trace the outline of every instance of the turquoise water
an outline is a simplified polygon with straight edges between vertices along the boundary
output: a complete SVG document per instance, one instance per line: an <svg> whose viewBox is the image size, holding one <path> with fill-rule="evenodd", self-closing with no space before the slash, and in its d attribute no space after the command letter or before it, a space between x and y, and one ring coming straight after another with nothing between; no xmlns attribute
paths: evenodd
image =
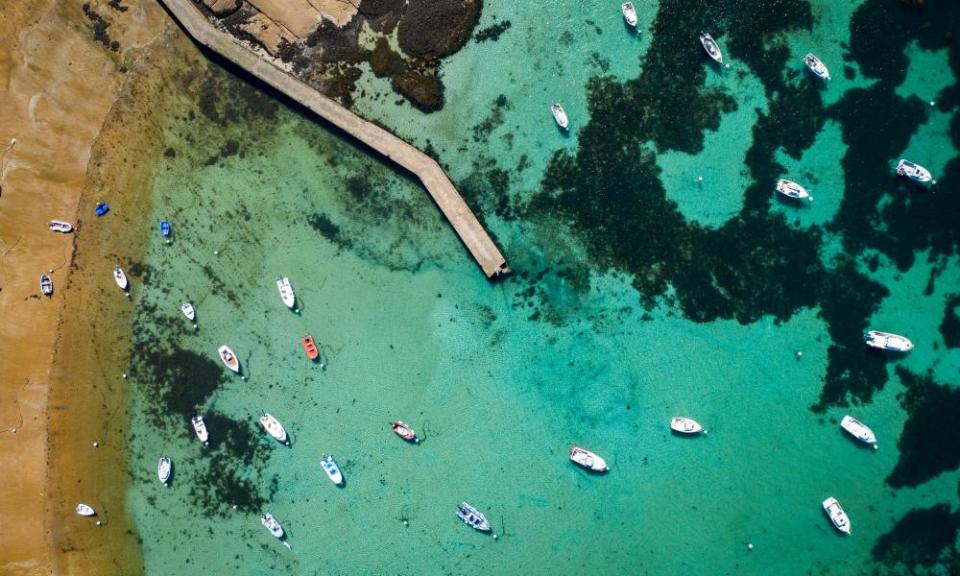
<svg viewBox="0 0 960 576"><path fill-rule="evenodd" d="M681 307L683 288L642 295L629 268L599 262L577 221L524 204L537 196L555 150L577 154L590 115L588 79L603 72L621 83L639 75L659 4L639 3L641 32L627 32L615 3L559 6L548 20L534 3L485 2L482 26L509 19L513 26L497 41L470 45L443 64L447 107L429 117L382 97L388 86L367 74L357 109L422 146L429 142L489 226L517 275L490 285L418 184L299 113L273 103L221 70L206 71L223 89L215 109L233 111L231 120L179 117L167 127L169 150L154 176L153 221L172 220L174 241L166 246L157 232L133 283L138 312L134 337L157 351L134 354L130 499L149 574L384 574L486 573L501 574L808 574L898 573L917 563L905 544L884 555L873 548L910 510L956 501L957 464L913 487L893 487L884 481L905 453L896 445L909 415L897 398L904 390L895 365L953 386L960 370L960 351L945 347L939 328L946 301L960 280L956 256L919 248L906 270L870 243L852 255L856 271L890 290L866 319L871 326L906 333L918 346L912 355L880 367L891 378L869 397L848 396L852 409L829 403L817 412L834 342L822 304L798 306L784 317L769 309L747 323L728 316L697 323ZM705 82L738 102L704 138L701 151L657 150L656 163L665 194L684 218L709 232L740 213L754 178L747 168L753 125L771 109L761 81L746 64L730 56L730 69L709 69ZM845 230L828 228L840 213L848 178L839 161L851 149L837 120L828 120L798 156L775 149L773 159L810 186L816 200L808 207L768 204L792 230L825 230L821 245L808 246L827 267L845 251ZM874 86L870 77L845 78L842 68L853 12L864 3L823 3L810 30L777 40L787 44L792 67L811 42L834 69L835 80L821 92L825 106L841 102L847 90ZM954 82L944 50L926 51L914 43L905 48L912 64L896 93L929 101ZM904 150L941 175L956 153L948 132L954 109L931 110ZM860 448L842 434L837 423L849 411L869 424L879 436L879 451ZM596 451L611 463L611 473L594 477L575 468L565 457L574 442ZM486 512L498 539L472 532L454 516L462 499ZM819 507L826 496L837 496L852 518L853 536L838 536ZM271 441L255 423L261 409L283 421L293 439L290 449ZM697 439L671 436L667 423L676 415L695 417L710 433ZM213 446L203 449L186 423L195 405L207 415ZM226 342L239 354L247 380L226 375L215 353ZM346 487L334 488L318 466L321 453L333 452L345 474ZM302 310L295 314L282 305L274 281L280 274L291 277ZM574 128L566 138L550 123L549 102L562 99ZM261 509L271 512L288 530L287 550L258 523ZM424 439L417 447L403 442L388 429L396 418L410 423ZM175 474L169 489L156 482L155 462L162 453L173 457ZM311 332L320 344L324 365L308 363L298 340ZM197 331L178 312L184 299L197 306ZM506 190L498 192L489 175L498 168L508 175ZM905 189L890 189L876 201L891 206ZM635 230L638 247L659 229ZM788 280L753 275L757 287ZM787 82L799 85L810 78L784 71Z"/></svg>

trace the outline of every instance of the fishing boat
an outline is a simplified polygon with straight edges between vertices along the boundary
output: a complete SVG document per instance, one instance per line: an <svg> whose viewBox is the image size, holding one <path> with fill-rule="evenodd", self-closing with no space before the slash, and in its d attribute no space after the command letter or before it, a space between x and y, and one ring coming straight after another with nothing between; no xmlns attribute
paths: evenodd
<svg viewBox="0 0 960 576"><path fill-rule="evenodd" d="M718 44L710 34L703 31L699 36L700 43L710 58L719 64L723 64L723 56Z"/></svg>
<svg viewBox="0 0 960 576"><path fill-rule="evenodd" d="M231 348L226 345L223 345L218 348L218 354L226 367L236 373L240 373L240 365L237 357Z"/></svg>
<svg viewBox="0 0 960 576"><path fill-rule="evenodd" d="M42 294L49 297L53 294L53 285L52 280L48 274L44 273L40 275L40 288Z"/></svg>
<svg viewBox="0 0 960 576"><path fill-rule="evenodd" d="M48 221L48 226L51 231L63 233L69 233L73 230L73 226L69 223L64 221L54 220Z"/></svg>
<svg viewBox="0 0 960 576"><path fill-rule="evenodd" d="M703 428L699 423L692 419L684 417L675 417L671 419L670 426L673 431L684 434L696 434L704 430Z"/></svg>
<svg viewBox="0 0 960 576"><path fill-rule="evenodd" d="M196 313L194 308L192 304L188 302L181 303L180 309L183 314L188 320L192 321L196 318Z"/></svg>
<svg viewBox="0 0 960 576"><path fill-rule="evenodd" d="M608 466L603 458L592 452L583 448L576 446L571 446L569 453L570 460L586 469L597 472L604 472L608 470Z"/></svg>
<svg viewBox="0 0 960 576"><path fill-rule="evenodd" d="M319 352L314 339L311 335L307 334L302 337L302 344L305 351L307 355L310 360L316 360L319 356Z"/></svg>
<svg viewBox="0 0 960 576"><path fill-rule="evenodd" d="M807 190L802 186L790 180L780 179L776 185L776 191L785 197L796 200L800 200L807 199L812 200Z"/></svg>
<svg viewBox="0 0 960 576"><path fill-rule="evenodd" d="M200 441L207 445L208 443L208 432L203 419L201 415L195 415L191 420L192 425L196 435Z"/></svg>
<svg viewBox="0 0 960 576"><path fill-rule="evenodd" d="M419 442L413 429L401 421L396 421L391 424L391 428L397 435L406 440L414 443Z"/></svg>
<svg viewBox="0 0 960 576"><path fill-rule="evenodd" d="M286 444L288 443L288 438L286 430L275 417L268 413L261 411L259 421L268 434L280 442Z"/></svg>
<svg viewBox="0 0 960 576"><path fill-rule="evenodd" d="M332 482L337 485L343 485L343 477L341 471L331 455L323 454L321 460L321 465L327 475Z"/></svg>
<svg viewBox="0 0 960 576"><path fill-rule="evenodd" d="M845 415L842 419L840 424L842 428L855 438L861 442L872 445L876 448L877 447L875 434L870 428L858 420L849 415Z"/></svg>
<svg viewBox="0 0 960 576"><path fill-rule="evenodd" d="M109 212L110 208L108 204L104 202L98 202L95 207L95 212L96 216L100 217Z"/></svg>
<svg viewBox="0 0 960 576"><path fill-rule="evenodd" d="M569 126L569 121L566 112L560 103L555 102L551 104L551 112L558 126L563 130L567 130Z"/></svg>
<svg viewBox="0 0 960 576"><path fill-rule="evenodd" d="M821 60L811 53L808 53L803 57L803 61L807 68L816 76L824 80L830 81L830 74L828 69Z"/></svg>
<svg viewBox="0 0 960 576"><path fill-rule="evenodd" d="M822 504L824 510L837 530L845 534L851 534L851 527L849 519L847 515L835 497L828 497Z"/></svg>
<svg viewBox="0 0 960 576"><path fill-rule="evenodd" d="M282 538L284 535L284 530L278 521L269 513L265 513L261 515L261 523L275 538Z"/></svg>
<svg viewBox="0 0 960 576"><path fill-rule="evenodd" d="M158 478L162 484L166 485L170 478L172 470L172 463L170 458L164 456L159 459L157 469Z"/></svg>
<svg viewBox="0 0 960 576"><path fill-rule="evenodd" d="M119 265L114 268L114 278L116 283L120 289L125 291L128 289L129 283L127 277L121 267Z"/></svg>
<svg viewBox="0 0 960 576"><path fill-rule="evenodd" d="M81 503L76 506L75 510L76 514L83 516L92 516L96 515L96 511L90 506L86 504Z"/></svg>
<svg viewBox="0 0 960 576"><path fill-rule="evenodd" d="M160 232L163 237L171 237L171 224L167 219L163 219L160 224Z"/></svg>
<svg viewBox="0 0 960 576"><path fill-rule="evenodd" d="M637 13L633 3L628 1L629 2L624 2L621 6L621 10L624 18L627 24L632 27L636 26L638 21L637 17Z"/></svg>
<svg viewBox="0 0 960 576"><path fill-rule="evenodd" d="M914 344L907 338L896 334L873 330L864 334L865 341L868 346L874 348L892 352L906 353L914 348Z"/></svg>
<svg viewBox="0 0 960 576"><path fill-rule="evenodd" d="M287 277L281 277L277 279L277 286L284 304L290 309L294 309L295 305L295 295L291 283Z"/></svg>
<svg viewBox="0 0 960 576"><path fill-rule="evenodd" d="M489 532L491 529L490 525L485 516L474 507L464 501L458 507L457 516L465 523L469 526L479 531L485 532Z"/></svg>
<svg viewBox="0 0 960 576"><path fill-rule="evenodd" d="M935 183L932 178L932 174L924 167L905 159L900 159L896 168L896 174L902 176L919 183L926 183L928 182Z"/></svg>

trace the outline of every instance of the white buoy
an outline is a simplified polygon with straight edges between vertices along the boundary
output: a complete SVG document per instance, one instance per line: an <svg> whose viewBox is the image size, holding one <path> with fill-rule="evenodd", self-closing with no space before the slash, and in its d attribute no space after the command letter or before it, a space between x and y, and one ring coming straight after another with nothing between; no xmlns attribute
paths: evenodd
<svg viewBox="0 0 960 576"><path fill-rule="evenodd" d="M17 432L17 428L11 428L11 432L15 434Z"/></svg>
<svg viewBox="0 0 960 576"><path fill-rule="evenodd" d="M728 70L731 66L731 64L727 63L725 66Z"/></svg>
<svg viewBox="0 0 960 576"><path fill-rule="evenodd" d="M799 359L803 357L803 352L801 351L797 351L796 354L797 359Z"/></svg>
<svg viewBox="0 0 960 576"><path fill-rule="evenodd" d="M409 524L408 520L403 520L403 525L408 528Z"/></svg>
<svg viewBox="0 0 960 576"><path fill-rule="evenodd" d="M166 239L166 244L169 244L167 245L171 244L172 241L168 239L167 241Z"/></svg>
<svg viewBox="0 0 960 576"><path fill-rule="evenodd" d="M242 381L243 380L246 380L246 376L241 376Z"/></svg>
<svg viewBox="0 0 960 576"><path fill-rule="evenodd" d="M122 373L122 377L123 379L127 379L127 375L126 373Z"/></svg>
<svg viewBox="0 0 960 576"><path fill-rule="evenodd" d="M103 525L102 524L102 522L98 520L97 522L96 520L96 525L99 526Z"/></svg>
<svg viewBox="0 0 960 576"><path fill-rule="evenodd" d="M935 101L930 101L929 104L931 107L935 106Z"/></svg>
<svg viewBox="0 0 960 576"><path fill-rule="evenodd" d="M700 176L698 176L697 180L699 181L697 182L702 182L704 179L702 175Z"/></svg>
<svg viewBox="0 0 960 576"><path fill-rule="evenodd" d="M53 273L54 271L53 269L49 269L48 272L49 273Z"/></svg>
<svg viewBox="0 0 960 576"><path fill-rule="evenodd" d="M215 257L217 255L219 255L219 251L217 250L215 250L214 253Z"/></svg>
<svg viewBox="0 0 960 576"><path fill-rule="evenodd" d="M93 443L93 447L96 448L100 445L99 444L98 441L94 441Z"/></svg>
<svg viewBox="0 0 960 576"><path fill-rule="evenodd" d="M749 542L747 546L748 550L752 550L753 548L753 544Z"/></svg>
<svg viewBox="0 0 960 576"><path fill-rule="evenodd" d="M493 536L492 536L494 540L498 539L498 535L497 534L493 534Z"/></svg>

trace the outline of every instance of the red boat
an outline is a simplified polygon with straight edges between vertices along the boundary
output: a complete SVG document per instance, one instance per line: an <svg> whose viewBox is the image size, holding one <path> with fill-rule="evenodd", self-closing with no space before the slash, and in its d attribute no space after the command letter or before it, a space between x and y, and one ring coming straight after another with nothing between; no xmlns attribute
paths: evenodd
<svg viewBox="0 0 960 576"><path fill-rule="evenodd" d="M391 427L396 434L405 440L416 443L418 440L413 429L401 421L396 421L391 424Z"/></svg>
<svg viewBox="0 0 960 576"><path fill-rule="evenodd" d="M315 360L319 357L319 352L314 339L310 334L303 336L302 340L302 344L309 359L311 360Z"/></svg>

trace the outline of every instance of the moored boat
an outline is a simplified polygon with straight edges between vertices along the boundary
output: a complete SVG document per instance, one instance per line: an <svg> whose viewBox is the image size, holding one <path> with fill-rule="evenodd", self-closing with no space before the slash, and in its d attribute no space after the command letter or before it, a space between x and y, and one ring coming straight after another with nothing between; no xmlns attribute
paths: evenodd
<svg viewBox="0 0 960 576"><path fill-rule="evenodd" d="M261 516L261 523L275 538L282 538L284 535L284 530L278 521L269 513L263 513Z"/></svg>
<svg viewBox="0 0 960 576"><path fill-rule="evenodd" d="M699 423L692 419L684 417L675 417L671 419L670 426L673 431L684 434L696 434L704 430L703 428Z"/></svg>
<svg viewBox="0 0 960 576"><path fill-rule="evenodd" d="M718 44L710 34L703 31L699 36L700 43L710 58L719 64L723 64L723 56Z"/></svg>
<svg viewBox="0 0 960 576"><path fill-rule="evenodd" d="M78 503L75 509L76 514L83 516L92 516L96 515L96 511L90 506L86 504Z"/></svg>
<svg viewBox="0 0 960 576"><path fill-rule="evenodd" d="M811 53L807 53L803 58L803 62L812 73L823 80L830 80L830 74L828 69L824 63L821 60Z"/></svg>
<svg viewBox="0 0 960 576"><path fill-rule="evenodd" d="M166 485L170 478L172 470L172 460L168 457L164 456L159 459L157 469L158 478L162 484Z"/></svg>
<svg viewBox="0 0 960 576"><path fill-rule="evenodd" d="M74 227L70 223L63 221L56 220L52 220L48 222L48 226L51 231L64 233L68 233L72 231Z"/></svg>
<svg viewBox="0 0 960 576"><path fill-rule="evenodd" d="M877 447L875 434L870 428L858 420L849 415L845 415L842 419L840 424L843 429L855 438L861 442L873 445L875 449Z"/></svg>
<svg viewBox="0 0 960 576"><path fill-rule="evenodd" d="M607 464L603 458L592 452L583 448L576 446L571 446L569 453L570 460L586 469L597 472L604 472L608 470Z"/></svg>
<svg viewBox="0 0 960 576"><path fill-rule="evenodd" d="M321 465L330 480L337 485L342 485L343 481L342 473L331 455L323 454L321 460Z"/></svg>
<svg viewBox="0 0 960 576"><path fill-rule="evenodd" d="M908 352L914 348L914 344L906 337L900 335L873 330L864 334L865 342L870 347L887 351L903 353Z"/></svg>
<svg viewBox="0 0 960 576"><path fill-rule="evenodd" d="M180 308L182 313L188 320L192 321L195 319L196 315L195 309L192 304L188 302L182 303Z"/></svg>
<svg viewBox="0 0 960 576"><path fill-rule="evenodd" d="M567 130L569 126L569 122L568 117L564 109L560 103L556 102L551 104L551 112L558 126L564 130Z"/></svg>
<svg viewBox="0 0 960 576"><path fill-rule="evenodd" d="M485 532L489 532L491 529L490 525L485 516L474 507L466 502L462 502L458 507L457 516L467 525L479 531Z"/></svg>
<svg viewBox="0 0 960 576"><path fill-rule="evenodd" d="M43 273L40 277L40 288L42 294L49 297L53 294L53 285L52 280L49 275Z"/></svg>
<svg viewBox="0 0 960 576"><path fill-rule="evenodd" d="M201 415L195 415L191 420L192 425L196 435L201 442L207 445L209 437L208 432L203 419Z"/></svg>
<svg viewBox="0 0 960 576"><path fill-rule="evenodd" d="M240 366L238 358L231 348L226 345L223 345L218 348L218 353L225 366L236 373L240 373Z"/></svg>
<svg viewBox="0 0 960 576"><path fill-rule="evenodd" d="M108 204L104 202L98 202L95 207L95 212L96 216L100 217L109 212L110 208Z"/></svg>
<svg viewBox="0 0 960 576"><path fill-rule="evenodd" d="M401 421L396 421L391 424L391 428L397 435L406 440L415 443L419 441L413 429Z"/></svg>
<svg viewBox="0 0 960 576"><path fill-rule="evenodd" d="M167 219L163 219L160 224L160 232L163 237L170 237L172 232L170 223Z"/></svg>
<svg viewBox="0 0 960 576"><path fill-rule="evenodd" d="M784 179L779 179L776 186L776 191L787 198L798 200L808 199L812 202L812 198L804 187L790 180Z"/></svg>
<svg viewBox="0 0 960 576"><path fill-rule="evenodd" d="M621 10L624 18L627 24L632 27L636 26L638 21L637 17L637 13L635 8L632 2L628 1L629 2L624 2L621 6Z"/></svg>
<svg viewBox="0 0 960 576"><path fill-rule="evenodd" d="M900 159L896 168L896 174L902 176L919 183L926 183L928 182L935 183L929 170L922 166L905 159Z"/></svg>
<svg viewBox="0 0 960 576"><path fill-rule="evenodd" d="M121 290L125 291L129 288L129 283L127 277L121 267L119 265L114 268L114 278L116 283L120 288Z"/></svg>
<svg viewBox="0 0 960 576"><path fill-rule="evenodd" d="M259 421L268 434L280 442L286 444L288 443L288 436L286 430L275 417L268 413L262 411L259 418Z"/></svg>
<svg viewBox="0 0 960 576"><path fill-rule="evenodd" d="M295 305L295 295L291 283L287 277L282 277L277 279L277 286L284 304L290 309L294 309Z"/></svg>
<svg viewBox="0 0 960 576"><path fill-rule="evenodd" d="M829 496L822 504L824 510L837 530L845 534L851 534L851 526L848 516L840 505L836 498Z"/></svg>
<svg viewBox="0 0 960 576"><path fill-rule="evenodd" d="M316 360L319 356L319 352L314 339L311 335L307 334L302 337L302 344L305 351L307 355L310 360Z"/></svg>

